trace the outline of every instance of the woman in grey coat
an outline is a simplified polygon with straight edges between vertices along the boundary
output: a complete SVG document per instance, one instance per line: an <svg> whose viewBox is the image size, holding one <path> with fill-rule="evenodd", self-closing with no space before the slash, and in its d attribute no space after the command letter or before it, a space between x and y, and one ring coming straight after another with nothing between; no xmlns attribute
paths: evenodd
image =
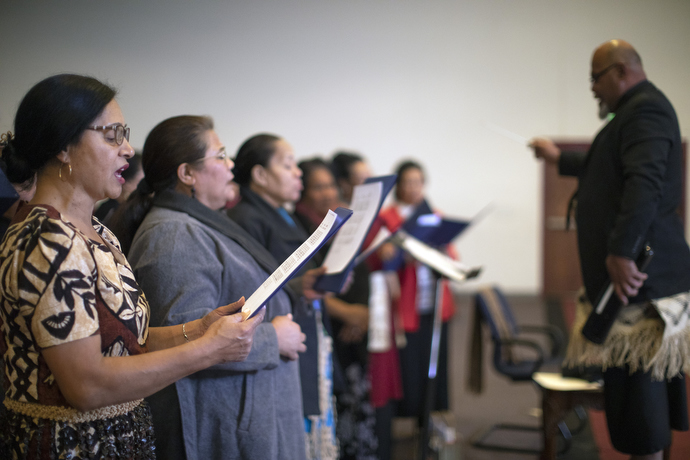
<svg viewBox="0 0 690 460"><path fill-rule="evenodd" d="M212 305L222 305L252 294L278 265L274 258L233 221L217 211L234 198L232 163L213 128L212 120L207 117L180 116L168 119L156 126L147 137L142 156L145 179L128 203L114 217L114 227L126 250L130 243L129 260L150 302L152 325L184 324L204 315ZM288 289L279 291L268 303L264 321L256 330L252 349L246 361L217 366L182 379L149 399L153 414L157 453L161 458L214 459L304 459L305 450L300 383L297 360L299 352L305 351L304 335L291 316L292 294ZM308 285L311 277L305 276Z"/></svg>

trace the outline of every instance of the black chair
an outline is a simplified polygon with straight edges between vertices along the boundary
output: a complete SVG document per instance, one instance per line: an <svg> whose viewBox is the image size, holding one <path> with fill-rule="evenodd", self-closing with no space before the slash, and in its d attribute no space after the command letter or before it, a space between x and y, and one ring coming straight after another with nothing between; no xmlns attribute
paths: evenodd
<svg viewBox="0 0 690 460"><path fill-rule="evenodd" d="M514 381L530 381L533 373L540 369L545 360L552 360L559 357L564 348L564 337L560 329L550 325L539 326L535 325L518 325L513 314L509 302L497 286L482 288L475 296L475 305L483 320L489 327L494 345L493 362L497 371ZM545 353L541 345L533 340L525 336L527 334L537 334L546 336L550 341L549 353ZM533 351L534 357L530 359L526 358L520 354L519 350L527 348Z"/></svg>
<svg viewBox="0 0 690 460"><path fill-rule="evenodd" d="M481 355L481 327L479 319L489 326L493 343L493 360L494 368L512 381L532 381L533 374L539 370L545 362L553 362L558 361L564 348L565 339L562 332L554 326L518 325L507 300L501 291L495 286L481 289L475 296L475 329L473 341L473 359ZM492 434L500 430L542 432L542 427L507 424L496 424L476 437L472 443L474 447L493 450L537 454L542 452L539 450L494 443L486 441ZM559 452L563 452L569 448L572 434L584 428L587 414L582 408L577 408L576 413L580 422L577 429L571 431L564 422L557 424L565 442ZM549 345L547 351L536 341L528 336L538 334L548 338ZM473 372L481 372L481 366L473 365ZM478 386L475 381L475 388L481 387L481 375ZM477 379L475 375L469 379Z"/></svg>

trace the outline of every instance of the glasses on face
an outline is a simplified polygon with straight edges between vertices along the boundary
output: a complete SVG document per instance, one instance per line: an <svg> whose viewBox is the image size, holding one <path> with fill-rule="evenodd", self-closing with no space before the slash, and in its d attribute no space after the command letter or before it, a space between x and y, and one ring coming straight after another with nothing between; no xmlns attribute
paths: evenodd
<svg viewBox="0 0 690 460"><path fill-rule="evenodd" d="M230 158L225 149L226 148L222 148L217 155L201 158L199 159L194 161L194 163L199 162L201 162L210 159L216 159L223 162L227 162Z"/></svg>
<svg viewBox="0 0 690 460"><path fill-rule="evenodd" d="M614 63L599 72L591 74L590 78L590 82L593 84L595 83L605 74L611 69L617 65L617 63Z"/></svg>
<svg viewBox="0 0 690 460"><path fill-rule="evenodd" d="M124 125L118 123L113 125L101 126L93 126L87 127L87 129L97 131L103 131L106 141L111 144L121 146L125 138L129 143L130 132L130 128ZM109 137L109 132L114 131L114 137Z"/></svg>

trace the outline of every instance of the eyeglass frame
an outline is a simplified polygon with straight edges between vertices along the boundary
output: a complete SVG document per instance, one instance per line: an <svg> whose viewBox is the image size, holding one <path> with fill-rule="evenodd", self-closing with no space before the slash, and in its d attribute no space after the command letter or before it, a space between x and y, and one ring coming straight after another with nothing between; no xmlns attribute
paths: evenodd
<svg viewBox="0 0 690 460"><path fill-rule="evenodd" d="M598 80L610 70L614 67L618 65L620 63L613 63L602 70L596 73L590 75L590 83L593 84L597 83Z"/></svg>
<svg viewBox="0 0 690 460"><path fill-rule="evenodd" d="M228 160L232 161L225 147L221 147L223 148L215 155L201 158L195 160L191 163L196 163L204 161L210 159L216 159L225 162Z"/></svg>
<svg viewBox="0 0 690 460"><path fill-rule="evenodd" d="M88 126L86 129L97 131L102 131L105 138L105 132L111 130L115 130L115 145L121 146L126 138L129 143L130 132L130 128L125 125L118 123L114 124L101 126L96 125L92 126ZM107 138L106 137L106 142L111 143Z"/></svg>

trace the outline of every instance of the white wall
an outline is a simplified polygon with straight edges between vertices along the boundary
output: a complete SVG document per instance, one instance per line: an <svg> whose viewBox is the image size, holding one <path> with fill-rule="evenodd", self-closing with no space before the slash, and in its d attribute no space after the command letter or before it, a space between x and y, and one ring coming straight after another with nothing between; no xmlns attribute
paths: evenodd
<svg viewBox="0 0 690 460"><path fill-rule="evenodd" d="M589 88L589 60L594 47L611 38L627 38L640 52L649 77L667 94L676 107L684 135L690 129L690 2L674 0L580 0L386 1L380 0L318 1L266 0L202 2L151 0L41 2L3 0L0 10L0 131L10 129L17 104L28 89L40 79L59 72L87 73L119 87L119 101L132 132L132 145L140 148L150 128L166 117L187 113L213 115L222 140L232 152L247 137L261 130L277 133L292 143L301 158L342 148L358 150L368 157L376 173L389 173L401 157L416 157L425 164L429 176L428 195L433 204L450 216L472 216L490 202L495 210L456 243L466 263L486 265L482 282L496 282L513 292L539 292L541 280L541 169L525 147L486 128L487 121L526 137L541 135L589 139L600 126Z"/></svg>

